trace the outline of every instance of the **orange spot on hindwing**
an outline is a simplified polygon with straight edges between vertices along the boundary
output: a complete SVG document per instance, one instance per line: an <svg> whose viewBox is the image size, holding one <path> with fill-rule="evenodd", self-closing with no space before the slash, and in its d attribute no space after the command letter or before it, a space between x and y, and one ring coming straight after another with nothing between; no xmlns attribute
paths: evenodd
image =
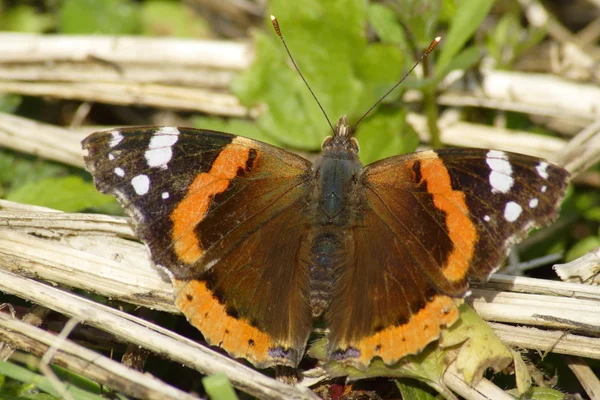
<svg viewBox="0 0 600 400"><path fill-rule="evenodd" d="M175 279L173 282L176 294L175 304L184 314L192 325L200 330L208 343L222 348L235 358L245 358L258 368L262 368L274 365L281 365L296 366L299 360L297 356L292 357L281 348L289 348L287 343L276 342L271 336L250 324L247 320L240 318L235 318L227 314L226 309L202 281L194 280L188 282Z"/></svg>
<svg viewBox="0 0 600 400"><path fill-rule="evenodd" d="M242 146L231 144L222 150L213 163L209 172L199 173L189 187L186 195L171 214L172 228L172 237L174 244L174 250L179 260L189 264L193 263L201 257L204 251L201 246L195 230L196 226L204 219L208 211L212 198L216 195L222 193L228 188L230 183L237 175L240 169L246 168L247 163L251 156L249 148Z"/></svg>
<svg viewBox="0 0 600 400"><path fill-rule="evenodd" d="M438 158L420 160L420 172L422 179L427 182L427 190L433 197L434 206L445 212L448 234L453 244L453 248L447 259L446 263L442 268L443 275L450 281L459 281L464 279L474 255L475 245L478 239L476 227L469 217L469 211L467 206L464 192L453 190L449 173L442 160Z"/></svg>
<svg viewBox="0 0 600 400"><path fill-rule="evenodd" d="M441 295L437 295L423 308L413 315L407 323L397 326L391 326L361 340L338 344L338 348L331 356L331 360L350 364L360 369L366 369L374 357L380 357L384 363L391 365L407 355L417 354L433 341L439 338L441 326L449 326L458 320L459 313L457 305L462 303L462 299L454 299Z"/></svg>

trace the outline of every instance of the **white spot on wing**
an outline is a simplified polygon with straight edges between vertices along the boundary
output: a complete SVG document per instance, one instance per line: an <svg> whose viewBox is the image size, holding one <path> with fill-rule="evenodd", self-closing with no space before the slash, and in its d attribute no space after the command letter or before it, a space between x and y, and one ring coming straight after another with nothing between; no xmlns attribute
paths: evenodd
<svg viewBox="0 0 600 400"><path fill-rule="evenodd" d="M549 175L548 174L547 169L549 165L547 162L542 161L536 166L536 170L539 176L545 179L548 179Z"/></svg>
<svg viewBox="0 0 600 400"><path fill-rule="evenodd" d="M170 195L168 192L163 192L161 195L162 199L168 199Z"/></svg>
<svg viewBox="0 0 600 400"><path fill-rule="evenodd" d="M544 184L541 188L541 192L544 193L546 192L547 188L546 184L545 186Z"/></svg>
<svg viewBox="0 0 600 400"><path fill-rule="evenodd" d="M519 217L523 210L521 206L518 204L512 201L511 201L506 204L504 211L504 218L509 222L515 222Z"/></svg>
<svg viewBox="0 0 600 400"><path fill-rule="evenodd" d="M114 169L114 173L118 176L120 177L124 177L125 175L125 171L121 168L118 167Z"/></svg>
<svg viewBox="0 0 600 400"><path fill-rule="evenodd" d="M111 162L112 161L115 159L115 156L111 153L109 153L108 158Z"/></svg>
<svg viewBox="0 0 600 400"><path fill-rule="evenodd" d="M150 184L150 180L148 176L143 174L135 177L131 180L131 183L135 191L138 195L144 195L149 192Z"/></svg>
<svg viewBox="0 0 600 400"><path fill-rule="evenodd" d="M490 150L487 154L486 162L491 170L489 177L489 182L492 187L492 192L498 191L496 192L506 193L510 191L514 183L512 176L513 171L507 156L505 152L494 150Z"/></svg>
<svg viewBox="0 0 600 400"><path fill-rule="evenodd" d="M489 222L491 219L489 215L486 215L482 218L487 222Z"/></svg>
<svg viewBox="0 0 600 400"><path fill-rule="evenodd" d="M112 136L111 140L109 142L109 147L114 147L120 143L124 138L119 130L114 130L110 132Z"/></svg>
<svg viewBox="0 0 600 400"><path fill-rule="evenodd" d="M532 208L536 208L539 203L539 200L536 198L534 198L529 201L529 207Z"/></svg>
<svg viewBox="0 0 600 400"><path fill-rule="evenodd" d="M145 153L146 160L149 167L155 167L166 168L168 163L172 157L172 146L177 142L179 133L178 129L174 127L161 127L152 137L148 149Z"/></svg>

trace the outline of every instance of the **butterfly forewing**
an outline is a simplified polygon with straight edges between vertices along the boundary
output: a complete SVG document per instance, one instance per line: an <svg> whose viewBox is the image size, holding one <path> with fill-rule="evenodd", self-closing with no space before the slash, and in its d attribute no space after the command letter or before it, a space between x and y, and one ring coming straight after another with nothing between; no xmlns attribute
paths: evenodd
<svg viewBox="0 0 600 400"><path fill-rule="evenodd" d="M153 259L158 265L167 266L174 271L180 270L182 264L174 252L172 239L173 222L170 214L187 195L191 184L198 173L209 171L223 148L230 144L233 136L203 131L202 134L208 136L209 140L196 141L198 131L168 127L160 128L147 127L98 132L85 139L82 146L89 152L85 158L86 166L94 176L97 189L103 192L115 194L124 209L134 220L139 235L149 245ZM155 236L154 232L164 232Z"/></svg>
<svg viewBox="0 0 600 400"><path fill-rule="evenodd" d="M394 215L402 213L401 208L396 205L402 197L412 197L423 206L413 211L432 214L433 209L438 210L436 226L441 227L441 241L450 239L453 243L456 264L446 266L456 269L463 264L465 258L469 260L469 270L463 270L468 276L485 278L499 266L506 256L510 245L523 238L531 228L547 225L558 216L558 208L564 196L568 181L568 172L564 169L539 158L496 150L474 149L446 149L393 157L370 165L365 169L364 178L369 192L383 200ZM430 235L431 226L425 225L423 237ZM475 239L471 250L467 237ZM454 280L462 279L459 275ZM446 277L453 280L448 273ZM432 207L426 201L436 206Z"/></svg>

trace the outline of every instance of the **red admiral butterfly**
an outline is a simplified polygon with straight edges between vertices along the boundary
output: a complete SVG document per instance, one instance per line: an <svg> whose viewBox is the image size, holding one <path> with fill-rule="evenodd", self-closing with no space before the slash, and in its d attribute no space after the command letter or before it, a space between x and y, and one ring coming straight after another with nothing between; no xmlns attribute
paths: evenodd
<svg viewBox="0 0 600 400"><path fill-rule="evenodd" d="M475 149L451 149L400 155L363 166L358 158L359 146L345 116L338 121L334 134L323 142L321 155L313 164L294 154L262 142L221 132L173 127L137 127L94 133L83 141L86 164L100 192L113 193L136 224L138 234L150 250L153 261L169 273L175 288L176 304L210 344L224 348L231 356L245 358L258 367L278 365L297 366L303 354L315 319L320 319L328 329L328 358L366 368L375 356L390 364L407 355L414 354L439 337L440 327L452 325L458 318L457 306L468 292L468 278L485 279L502 264L510 246L523 238L532 227L547 225L555 219L568 182L567 170L538 158L495 150Z"/></svg>
<svg viewBox="0 0 600 400"><path fill-rule="evenodd" d="M456 302L468 292L468 278L486 279L501 264L509 248L533 227L548 224L555 218L568 181L568 171L538 158L495 150L473 149L451 149L399 155L363 167L358 158L358 144L345 117L340 118L333 137L325 139L320 157L312 164L301 157L271 145L222 132L170 127L129 128L94 133L82 142L89 154L84 158L100 192L113 193L136 223L139 236L149 247L154 263L168 271L175 287L176 304L210 344L220 346L235 357L244 357L258 367L299 364L315 319L321 317L329 331L329 357L366 367L375 355L388 364L420 350L439 336L440 326L450 326L458 317Z"/></svg>

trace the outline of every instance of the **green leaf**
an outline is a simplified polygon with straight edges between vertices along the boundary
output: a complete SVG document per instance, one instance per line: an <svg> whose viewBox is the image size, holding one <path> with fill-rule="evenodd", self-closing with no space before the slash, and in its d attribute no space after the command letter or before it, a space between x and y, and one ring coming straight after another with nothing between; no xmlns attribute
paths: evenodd
<svg viewBox="0 0 600 400"><path fill-rule="evenodd" d="M397 386L400 391L402 396L402 400L435 400L437 396L435 396L428 391L421 387L422 384L417 381L413 380L404 379L400 379L396 381Z"/></svg>
<svg viewBox="0 0 600 400"><path fill-rule="evenodd" d="M92 34L96 33L109 34L128 34L139 33L141 24L140 19L139 5L129 0L64 0L61 5L59 12L59 30L64 33L73 34Z"/></svg>
<svg viewBox="0 0 600 400"><path fill-rule="evenodd" d="M18 391L13 391L13 395L15 399L35 399L46 400L64 398L53 385L48 378L10 362L4 361L0 361L0 375L4 375L18 381L24 383L20 386ZM65 384L66 391L74 398L80 400L101 400L106 398L99 395L93 394L72 385ZM37 390L41 390L49 394L40 393L36 393ZM3 399L11 397L3 397Z"/></svg>
<svg viewBox="0 0 600 400"><path fill-rule="evenodd" d="M510 10L502 15L494 27L485 31L485 42L487 51L495 61L495 67L499 69L507 69L511 67L515 60L519 58L524 52L541 41L546 36L547 30L546 26L538 27L531 26L525 27L521 24L521 16L520 8L512 11Z"/></svg>
<svg viewBox="0 0 600 400"><path fill-rule="evenodd" d="M17 95L13 94L4 94L0 96L0 112L9 113L14 113L22 102L22 96Z"/></svg>
<svg viewBox="0 0 600 400"><path fill-rule="evenodd" d="M507 55L512 58L514 51L505 51L508 49L514 49L515 45L515 40L520 40L524 35L524 30L518 20L516 15L513 13L507 13L501 17L494 28L485 32L486 36L486 46L490 55L494 58L497 67L501 68L510 65L511 59L506 59Z"/></svg>
<svg viewBox="0 0 600 400"><path fill-rule="evenodd" d="M419 48L425 50L436 35L439 28L439 22L442 5L442 0L402 0L404 1L387 2L395 12L396 18L404 28L404 32L410 32L409 39L413 45L402 49L404 53L413 52ZM410 64L416 60L414 58Z"/></svg>
<svg viewBox="0 0 600 400"><path fill-rule="evenodd" d="M388 113L380 112L365 120L359 126L356 133L356 137L360 145L360 156L361 160L364 164L368 164L377 160L396 155L415 151L418 144L418 136L406 122L405 118L406 114L404 110Z"/></svg>
<svg viewBox="0 0 600 400"><path fill-rule="evenodd" d="M401 49L407 49L408 47L404 31L396 18L394 11L388 7L378 3L369 4L368 12L369 22L380 39L384 43L390 43L398 45Z"/></svg>
<svg viewBox="0 0 600 400"><path fill-rule="evenodd" d="M201 16L194 13L192 8L181 2L176 2L169 0L146 0L141 5L141 20L142 26L141 31L144 35L153 36L165 36L188 37L204 38L210 36L211 32L210 26Z"/></svg>
<svg viewBox="0 0 600 400"><path fill-rule="evenodd" d="M600 222L600 207L593 207L583 212L583 217L588 220L591 221Z"/></svg>
<svg viewBox="0 0 600 400"><path fill-rule="evenodd" d="M398 48L394 46L379 44L374 44L367 47L364 52L362 57L357 61L356 68L356 75L364 85L363 94L358 100L356 105L356 109L361 116L370 108L397 83L402 76L402 70L400 66L404 63L404 58ZM405 86L397 88L384 99L385 103L396 101L400 96Z"/></svg>
<svg viewBox="0 0 600 400"><path fill-rule="evenodd" d="M514 390L509 391L508 393L518 398L530 400L561 400L565 399L565 394L558 390L550 388L538 387L532 387L528 392L521 396Z"/></svg>
<svg viewBox="0 0 600 400"><path fill-rule="evenodd" d="M62 367L55 365L51 365L52 369L59 379L69 385L73 385L88 392L98 394L102 394L103 386L96 382L86 377Z"/></svg>
<svg viewBox="0 0 600 400"><path fill-rule="evenodd" d="M31 156L25 156L6 150L0 151L0 197L5 195L7 191L13 190L29 182L41 180L50 177L63 175L68 173L68 168L62 165L53 162L43 161Z"/></svg>
<svg viewBox="0 0 600 400"><path fill-rule="evenodd" d="M463 50L447 64L444 70L436 73L436 80L438 81L442 79L450 72L457 69L467 69L471 67L477 63L481 58L481 50L476 46L469 46Z"/></svg>
<svg viewBox="0 0 600 400"><path fill-rule="evenodd" d="M459 2L456 0L442 0L440 10L439 18L440 22L450 22L456 13L456 10Z"/></svg>
<svg viewBox="0 0 600 400"><path fill-rule="evenodd" d="M600 203L600 194L594 190L590 192L585 192L578 195L575 199L575 204L578 210L584 211Z"/></svg>
<svg viewBox="0 0 600 400"><path fill-rule="evenodd" d="M302 0L295 2L278 0L270 3L270 12L277 16L281 29L298 65L334 125L341 115L348 115L351 121L355 120L371 106L377 97L392 86L399 77L402 69L400 52L396 47L379 44L367 46L364 29L367 20L366 3L361 0L333 0L325 2ZM279 39L269 26L269 34L256 34L256 61L249 71L233 82L232 89L245 105L263 104L267 110L257 119L257 125L263 134L290 147L308 150L317 150L325 136L331 132L327 122L317 104L292 66Z"/></svg>
<svg viewBox="0 0 600 400"><path fill-rule="evenodd" d="M518 394L522 394L528 391L531 387L531 377L529 373L528 366L517 351L510 349L511 353L513 356L514 372Z"/></svg>
<svg viewBox="0 0 600 400"><path fill-rule="evenodd" d="M510 349L500 341L490 326L484 321L468 306L464 304L460 307L461 312L460 317L460 322L443 331L440 340L440 346L448 348L462 343L456 361L457 370L463 375L466 382L475 385L479 382L488 368L492 368L496 372L501 371L514 361L514 357L519 357L517 353L512 353ZM525 375L519 377L520 382L530 381L527 370L518 372Z"/></svg>
<svg viewBox="0 0 600 400"><path fill-rule="evenodd" d="M265 103L268 108L258 119L256 123L265 136L270 137L270 141L278 141L287 145L312 150L318 149L319 143L327 133L327 123L310 94L299 79L297 73L286 66L284 57L280 54L279 43L262 34L258 34L256 40L257 62L244 74L239 76L232 84L232 89L244 104L251 105L257 103ZM313 120L318 120L318 124L313 124Z"/></svg>
<svg viewBox="0 0 600 400"><path fill-rule="evenodd" d="M202 382L207 394L211 399L216 400L237 400L238 398L229 380L225 374L219 373L221 374L216 374L202 378Z"/></svg>
<svg viewBox="0 0 600 400"><path fill-rule="evenodd" d="M107 206L115 201L113 197L97 192L92 183L84 181L80 176L68 176L59 178L49 178L36 182L29 182L7 193L6 199L12 201L35 205L48 207L64 211L71 212L80 211L89 208Z"/></svg>
<svg viewBox="0 0 600 400"><path fill-rule="evenodd" d="M54 21L51 15L38 12L34 6L21 4L13 7L8 7L0 13L0 26L3 31L13 31L33 33L40 33L48 30L53 27Z"/></svg>
<svg viewBox="0 0 600 400"><path fill-rule="evenodd" d="M437 62L437 71L446 71L448 65L452 60L461 50L466 43L472 36L488 13L494 3L494 0L465 0L460 2L452 20L448 34L443 38L444 44Z"/></svg>
<svg viewBox="0 0 600 400"><path fill-rule="evenodd" d="M568 250L565 256L565 260L568 262L572 261L582 256L588 252L600 246L600 237L596 236L588 236L580 240Z"/></svg>

